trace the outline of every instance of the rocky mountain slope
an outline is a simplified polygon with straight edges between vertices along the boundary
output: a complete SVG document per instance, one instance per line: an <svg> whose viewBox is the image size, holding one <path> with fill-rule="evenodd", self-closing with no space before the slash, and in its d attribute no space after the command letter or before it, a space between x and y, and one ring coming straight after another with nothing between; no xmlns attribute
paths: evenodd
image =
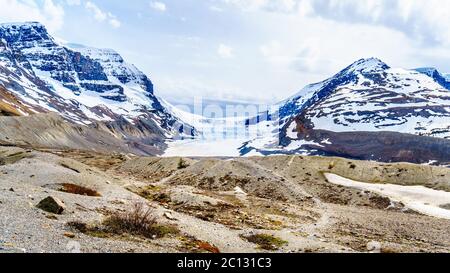
<svg viewBox="0 0 450 273"><path fill-rule="evenodd" d="M59 43L49 35L44 25L34 23L0 24L0 96L1 100L0 107L3 114L27 116L34 113L56 112L65 119L75 124L84 125L94 128L101 124L109 128L111 134L126 140L134 139L163 148L163 140L180 135L189 136L194 134L194 129L171 114L164 108L154 94L153 85L149 78L134 66L125 62L119 54L112 50L99 49L84 47L70 48ZM155 143L155 135L161 139Z"/></svg>
<svg viewBox="0 0 450 273"><path fill-rule="evenodd" d="M378 59L372 58L359 60L325 81L307 86L294 96L276 105L273 112L269 115L275 123L273 134L279 137L271 137L271 140L258 139L250 141L242 150L243 154L253 150L263 153L277 153L304 152L316 154L331 154L366 159L389 161L404 160L409 161L416 155L416 163L425 163L431 160L450 162L450 153L441 151L448 151L450 134L450 93L440 73L429 74L430 69L412 70L392 68ZM426 146L432 155L423 157L418 148ZM358 155L350 150L359 150ZM423 138L419 136L426 136L434 138ZM381 143L373 147L372 143ZM423 145L426 143L435 143L432 145ZM408 157L401 156L408 153Z"/></svg>
<svg viewBox="0 0 450 273"><path fill-rule="evenodd" d="M446 75L441 73L435 68L430 67L428 68L418 68L415 70L431 77L438 83L447 89L450 90L450 75Z"/></svg>
<svg viewBox="0 0 450 273"><path fill-rule="evenodd" d="M310 125L315 128L338 132L353 131L391 131L440 137L450 137L450 91L438 83L435 79L413 70L391 68L378 59L363 59L351 65L333 77L323 82L309 86L280 106L280 118L285 119L297 114L302 114L310 121Z"/></svg>

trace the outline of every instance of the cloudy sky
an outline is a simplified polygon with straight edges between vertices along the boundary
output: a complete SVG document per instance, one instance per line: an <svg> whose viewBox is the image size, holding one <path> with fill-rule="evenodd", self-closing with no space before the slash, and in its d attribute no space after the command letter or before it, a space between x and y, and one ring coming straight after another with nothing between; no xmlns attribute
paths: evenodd
<svg viewBox="0 0 450 273"><path fill-rule="evenodd" d="M168 98L202 95L208 97L269 102L280 100L294 93L306 84L324 79L358 59L366 57L378 57L392 66L410 68L425 66L434 66L441 70L450 73L450 0L223 0L137 0L129 1L107 0L0 0L0 22L39 20L46 25L51 33L62 40L98 47L113 48L149 75L155 84L158 95Z"/></svg>

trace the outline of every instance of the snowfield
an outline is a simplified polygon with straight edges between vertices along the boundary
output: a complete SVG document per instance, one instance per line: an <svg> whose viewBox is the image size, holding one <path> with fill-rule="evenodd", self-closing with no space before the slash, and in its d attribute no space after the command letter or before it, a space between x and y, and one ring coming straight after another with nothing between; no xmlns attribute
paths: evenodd
<svg viewBox="0 0 450 273"><path fill-rule="evenodd" d="M240 157L239 149L245 141L245 139L224 139L220 140L196 139L190 139L186 140L182 140L166 142L169 145L162 157L218 157L216 156L225 157Z"/></svg>
<svg viewBox="0 0 450 273"><path fill-rule="evenodd" d="M450 204L450 192L440 191L435 190L421 186L405 186L390 184L377 184L361 182L348 179L332 173L324 173L326 179L331 183L342 186L355 188L364 191L371 191L391 199L397 202L401 202L408 208L426 215L446 219L450 219L450 210L442 208L442 206Z"/></svg>

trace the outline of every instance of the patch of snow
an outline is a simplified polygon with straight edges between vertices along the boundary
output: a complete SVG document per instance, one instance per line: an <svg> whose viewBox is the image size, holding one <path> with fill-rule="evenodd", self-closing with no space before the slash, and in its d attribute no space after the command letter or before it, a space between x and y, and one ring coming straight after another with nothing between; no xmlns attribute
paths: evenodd
<svg viewBox="0 0 450 273"><path fill-rule="evenodd" d="M288 137L292 139L297 139L298 135L296 131L297 126L297 122L295 120L293 121L292 121L286 132L287 136Z"/></svg>
<svg viewBox="0 0 450 273"><path fill-rule="evenodd" d="M240 195L247 196L247 192L246 194L240 187L236 186L234 189L234 191L236 195Z"/></svg>
<svg viewBox="0 0 450 273"><path fill-rule="evenodd" d="M426 215L446 219L450 219L450 210L439 207L450 203L450 192L440 191L435 190L421 186L406 186L390 184L376 184L356 181L348 179L332 173L324 173L326 179L331 183L347 187L355 188L361 190L368 190L389 198L397 202L402 202L406 207Z"/></svg>
<svg viewBox="0 0 450 273"><path fill-rule="evenodd" d="M435 160L431 160L427 163L421 164L424 165L430 166L435 164L439 162Z"/></svg>
<svg viewBox="0 0 450 273"><path fill-rule="evenodd" d="M313 145L321 147L323 147L324 146L312 141L300 140L293 140L289 145L284 148L285 150L290 151L296 150L300 149L303 145Z"/></svg>

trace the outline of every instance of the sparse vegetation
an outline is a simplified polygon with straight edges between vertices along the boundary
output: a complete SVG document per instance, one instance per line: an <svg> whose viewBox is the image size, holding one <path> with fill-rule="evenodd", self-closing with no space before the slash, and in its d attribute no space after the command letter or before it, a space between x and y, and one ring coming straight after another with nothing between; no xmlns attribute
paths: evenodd
<svg viewBox="0 0 450 273"><path fill-rule="evenodd" d="M7 155L0 155L0 166L4 165L13 164L17 163L18 162L23 159L27 158L31 158L32 156L31 154L23 152L18 152L16 153L15 153Z"/></svg>
<svg viewBox="0 0 450 273"><path fill-rule="evenodd" d="M69 183L63 183L62 185L61 183L61 187L59 190L66 193L81 195L86 196L97 197L101 197L101 194L94 190L90 189L86 187L81 186Z"/></svg>
<svg viewBox="0 0 450 273"><path fill-rule="evenodd" d="M254 234L256 235L242 236L242 237L248 241L252 243L254 243L258 245L261 249L274 251L287 244L288 244L288 242L281 239L272 235L266 234Z"/></svg>
<svg viewBox="0 0 450 273"><path fill-rule="evenodd" d="M196 253L220 253L220 252L219 248L213 245L208 242L199 240L192 236L186 236L181 238L183 242L183 246L181 248L182 251L187 252L185 251Z"/></svg>
<svg viewBox="0 0 450 273"><path fill-rule="evenodd" d="M60 165L65 168L75 172L78 173L80 173L80 171L76 169L73 167L72 167L65 163L61 163Z"/></svg>
<svg viewBox="0 0 450 273"><path fill-rule="evenodd" d="M92 167L96 168L102 171L106 171L112 169L114 169L126 161L130 157L120 153L106 153L90 151L86 150L70 149L58 150L60 149L46 149L42 148L37 150L54 154L60 157L74 160L86 165ZM68 160L63 160L65 161L58 163L63 167L70 169L76 172L81 171L67 164Z"/></svg>
<svg viewBox="0 0 450 273"><path fill-rule="evenodd" d="M143 203L135 203L131 211L113 213L109 216L100 225L89 226L88 224L80 222L71 222L67 223L68 226L82 233L97 237L106 237L114 235L131 235L140 236L151 239L161 238L171 234L177 234L181 231L175 226L158 224L151 208L144 208Z"/></svg>
<svg viewBox="0 0 450 273"><path fill-rule="evenodd" d="M180 169L184 169L188 167L189 167L189 166L186 161L182 158L180 158L178 162L177 168L180 170Z"/></svg>
<svg viewBox="0 0 450 273"><path fill-rule="evenodd" d="M180 232L175 226L159 225L156 220L151 208L144 208L143 203L136 203L131 211L120 213L115 213L110 216L103 222L103 226L110 232L116 234L121 234L126 233L134 235L140 235L149 238L161 238L169 234L176 234Z"/></svg>
<svg viewBox="0 0 450 273"><path fill-rule="evenodd" d="M76 230L82 233L87 233L89 229L90 229L86 223L79 221L72 221L65 224L70 228Z"/></svg>
<svg viewBox="0 0 450 273"><path fill-rule="evenodd" d="M142 191L141 196L151 201L155 201L161 204L166 204L171 202L171 200L169 195L165 193L155 193L143 192Z"/></svg>
<svg viewBox="0 0 450 273"><path fill-rule="evenodd" d="M142 197L150 201L154 201L159 203L162 204L166 204L171 202L171 200L170 196L166 193L162 192L163 188L157 186L151 185L143 188L126 188L130 191L137 194Z"/></svg>

